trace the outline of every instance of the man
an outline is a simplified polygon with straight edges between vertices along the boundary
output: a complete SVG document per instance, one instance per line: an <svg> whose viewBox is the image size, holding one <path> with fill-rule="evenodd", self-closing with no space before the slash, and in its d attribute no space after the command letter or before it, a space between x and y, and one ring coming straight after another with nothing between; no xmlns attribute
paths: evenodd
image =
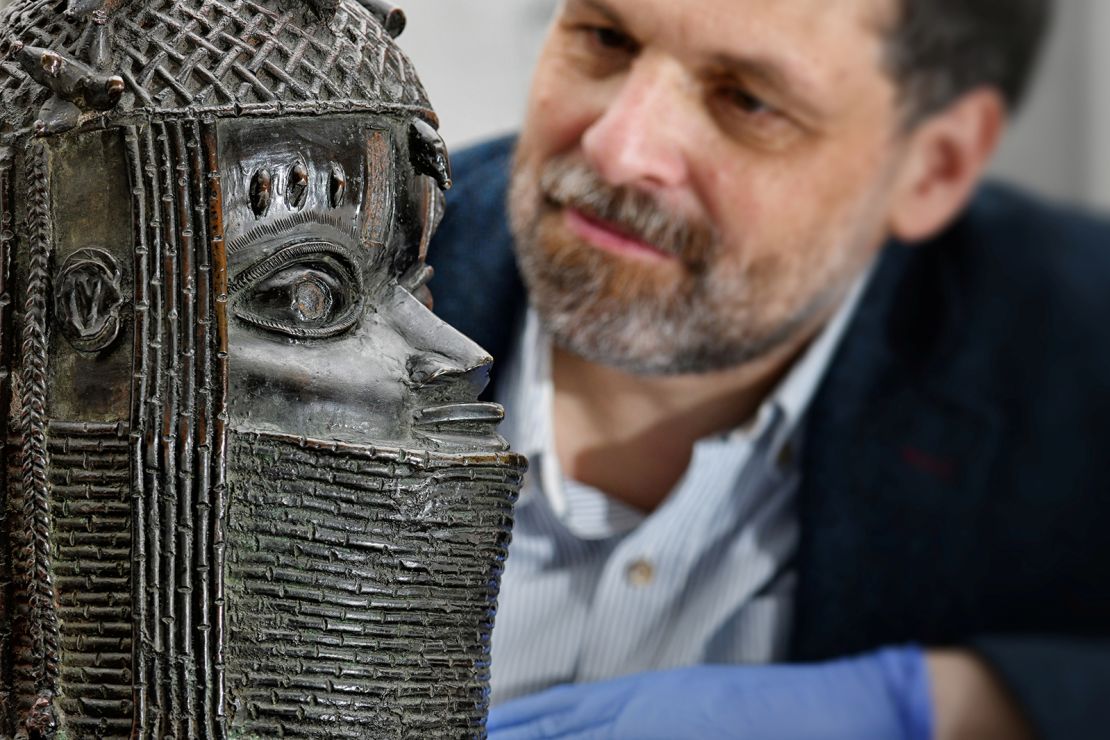
<svg viewBox="0 0 1110 740"><path fill-rule="evenodd" d="M1102 531L1110 520L1110 469L1098 452L1110 445L1110 227L1002 189L975 189L1026 83L1047 13L1046 2L974 0L698 0L564 0L540 58L526 122L510 165L513 142L497 142L456 157L456 192L434 252L437 310L483 344L501 362L492 393L508 407L509 437L533 461L507 566L493 647L494 701L505 702L490 719L493 738L576 737L1077 738L1102 734L1098 702L1110 678L1110 552Z"/></svg>

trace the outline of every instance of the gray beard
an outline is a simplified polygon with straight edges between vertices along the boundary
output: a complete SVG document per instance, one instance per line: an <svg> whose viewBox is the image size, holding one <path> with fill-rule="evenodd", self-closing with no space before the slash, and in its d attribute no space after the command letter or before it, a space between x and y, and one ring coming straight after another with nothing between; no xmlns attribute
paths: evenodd
<svg viewBox="0 0 1110 740"><path fill-rule="evenodd" d="M765 356L796 336L832 305L840 294L839 286L830 285L786 320L769 327L760 322L759 299L746 275L713 268L714 249L702 247L696 257L707 262L699 267L693 259L682 279L664 291L652 291L647 283L624 291L621 286L639 277L614 257L585 245L552 253L543 243L544 199L552 184L537 185L532 177L514 172L511 188L510 210L517 261L532 304L556 346L585 359L635 375L656 376L709 373L734 368ZM575 202L588 206L606 197L586 188L589 183L562 184L582 190ZM643 223L661 223L660 211L644 208ZM681 243L663 246L665 251L681 255Z"/></svg>
<svg viewBox="0 0 1110 740"><path fill-rule="evenodd" d="M686 295L631 304L611 297L601 274L608 266L591 269L559 268L543 261L534 251L521 250L520 265L533 305L556 346L585 359L635 375L656 376L709 373L736 367L763 356L795 333L808 317L802 317L769 336L735 338L735 332L720 326L701 301ZM745 322L743 312L737 310L734 321L738 324Z"/></svg>

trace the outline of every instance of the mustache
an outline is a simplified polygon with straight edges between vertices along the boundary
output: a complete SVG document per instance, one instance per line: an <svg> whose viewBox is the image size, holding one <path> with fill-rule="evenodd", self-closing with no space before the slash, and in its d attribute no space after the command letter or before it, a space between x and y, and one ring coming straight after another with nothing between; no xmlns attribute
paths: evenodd
<svg viewBox="0 0 1110 740"><path fill-rule="evenodd" d="M608 223L624 234L651 245L665 254L675 257L691 268L704 268L711 260L718 248L719 236L716 228L703 219L693 218L663 207L648 193L631 187L608 185L585 163L571 158L563 157L551 160L541 172L539 182L542 193L549 202L559 206L572 208L588 216Z"/></svg>

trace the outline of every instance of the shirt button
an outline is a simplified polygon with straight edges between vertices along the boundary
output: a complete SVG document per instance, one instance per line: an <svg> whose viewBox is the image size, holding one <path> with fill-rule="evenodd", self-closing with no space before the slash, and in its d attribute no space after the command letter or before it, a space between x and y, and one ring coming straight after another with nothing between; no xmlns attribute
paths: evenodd
<svg viewBox="0 0 1110 740"><path fill-rule="evenodd" d="M647 560L642 558L634 561L627 567L626 573L626 577L630 585L641 588L651 585L655 577L655 567Z"/></svg>

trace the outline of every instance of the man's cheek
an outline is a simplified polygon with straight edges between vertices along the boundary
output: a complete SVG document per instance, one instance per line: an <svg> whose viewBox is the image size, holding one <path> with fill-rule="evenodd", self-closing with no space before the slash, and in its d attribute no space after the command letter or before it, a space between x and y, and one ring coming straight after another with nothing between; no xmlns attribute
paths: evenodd
<svg viewBox="0 0 1110 740"><path fill-rule="evenodd" d="M552 75L541 70L537 76L521 138L521 148L533 152L539 160L574 149L587 129L604 111L604 107L587 102L597 94L568 84L562 79L552 79Z"/></svg>
<svg viewBox="0 0 1110 740"><path fill-rule="evenodd" d="M526 123L521 135L520 146L523 161L534 170L538 170L542 163L551 157L575 149L586 127L577 123L553 102L548 104L540 100Z"/></svg>

